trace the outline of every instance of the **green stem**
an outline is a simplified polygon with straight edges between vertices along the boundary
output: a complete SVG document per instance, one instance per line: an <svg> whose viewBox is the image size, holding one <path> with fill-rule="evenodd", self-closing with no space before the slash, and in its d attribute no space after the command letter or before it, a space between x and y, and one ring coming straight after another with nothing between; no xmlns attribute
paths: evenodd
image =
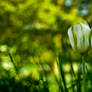
<svg viewBox="0 0 92 92"><path fill-rule="evenodd" d="M83 92L86 92L86 68L84 56L82 56L82 60L83 68Z"/></svg>

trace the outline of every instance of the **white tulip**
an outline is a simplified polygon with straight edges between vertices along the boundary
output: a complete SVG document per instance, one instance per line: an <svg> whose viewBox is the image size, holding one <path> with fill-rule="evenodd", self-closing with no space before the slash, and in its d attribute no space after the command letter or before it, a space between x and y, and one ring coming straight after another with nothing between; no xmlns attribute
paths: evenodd
<svg viewBox="0 0 92 92"><path fill-rule="evenodd" d="M69 40L70 40L71 45L74 50L78 52L83 53L88 50L89 47L90 47L90 33L91 33L91 30L88 24L82 24L81 22L80 24L74 25L68 29L68 36L69 36ZM92 38L91 38L92 39ZM92 41L92 40L91 41ZM91 44L92 45L92 44Z"/></svg>

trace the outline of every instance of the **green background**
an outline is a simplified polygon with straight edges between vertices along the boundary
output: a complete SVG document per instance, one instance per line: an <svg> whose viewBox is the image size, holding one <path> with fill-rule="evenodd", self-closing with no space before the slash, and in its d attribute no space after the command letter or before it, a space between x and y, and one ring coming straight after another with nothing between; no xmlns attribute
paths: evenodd
<svg viewBox="0 0 92 92"><path fill-rule="evenodd" d="M80 54L74 52L71 47L69 41L67 32L69 27L74 24L77 24L81 22L84 23L88 23L91 28L92 24L92 1L90 0L0 0L0 92L59 92L59 87L55 79L55 75L59 77L57 62L56 63L57 58L57 54L59 51L63 58L63 68L65 73L65 77L67 85L67 87L70 87L70 83L72 78L71 74L71 62L69 61L72 61L74 72L77 73L78 69L78 65L81 61L80 58L81 58ZM92 56L92 51L90 50L89 54L88 54L86 59L88 66L89 71L92 72L91 70L92 64L91 60ZM12 62L10 56L9 58L8 52L10 52L12 57L14 61ZM90 90L91 90L91 83L89 86ZM92 92L92 91L89 91L87 92ZM74 91L69 90L72 92Z"/></svg>

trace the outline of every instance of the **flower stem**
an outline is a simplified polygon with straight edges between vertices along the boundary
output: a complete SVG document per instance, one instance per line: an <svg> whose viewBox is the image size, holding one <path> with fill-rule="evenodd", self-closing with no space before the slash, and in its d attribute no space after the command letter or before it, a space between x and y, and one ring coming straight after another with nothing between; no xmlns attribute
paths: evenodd
<svg viewBox="0 0 92 92"><path fill-rule="evenodd" d="M82 60L83 68L83 92L86 92L86 66L84 56L82 56Z"/></svg>

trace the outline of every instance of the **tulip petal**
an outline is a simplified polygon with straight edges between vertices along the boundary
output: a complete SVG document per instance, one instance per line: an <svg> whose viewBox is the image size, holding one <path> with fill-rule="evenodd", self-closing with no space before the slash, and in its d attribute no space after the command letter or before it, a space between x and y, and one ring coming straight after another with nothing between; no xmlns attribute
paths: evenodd
<svg viewBox="0 0 92 92"><path fill-rule="evenodd" d="M83 34L85 38L84 47L84 49L87 49L89 46L89 35L91 30L87 24L84 24L80 23L81 27L82 25L83 30Z"/></svg>
<svg viewBox="0 0 92 92"><path fill-rule="evenodd" d="M68 30L68 34L71 45L74 50L74 40L72 32L72 28L70 27Z"/></svg>
<svg viewBox="0 0 92 92"><path fill-rule="evenodd" d="M80 51L82 49L83 41L83 36L80 25L78 24L79 25L74 25L73 29L74 27L74 31L77 37L77 47Z"/></svg>

